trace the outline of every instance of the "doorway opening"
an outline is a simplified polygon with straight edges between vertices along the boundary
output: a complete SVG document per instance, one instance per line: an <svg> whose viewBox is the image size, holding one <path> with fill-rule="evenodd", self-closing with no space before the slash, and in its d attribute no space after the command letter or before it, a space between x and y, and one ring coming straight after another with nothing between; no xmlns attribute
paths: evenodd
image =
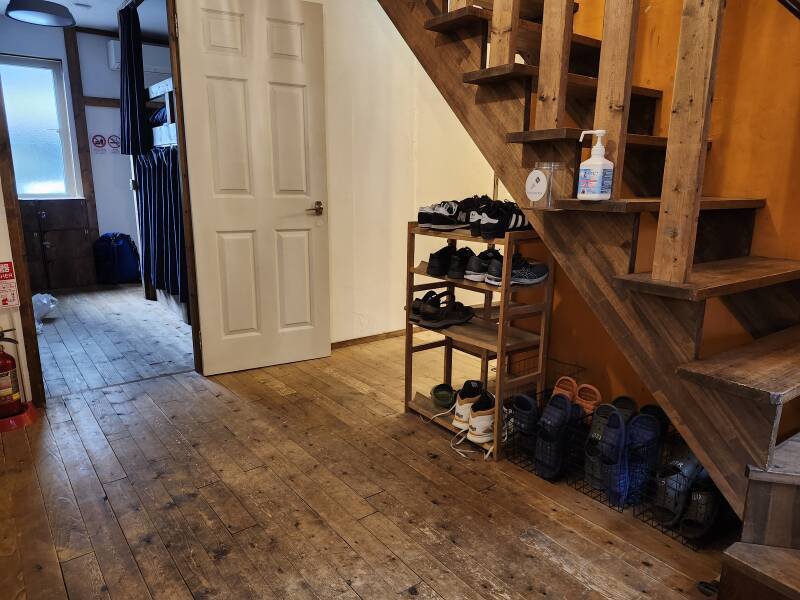
<svg viewBox="0 0 800 600"><path fill-rule="evenodd" d="M18 211L24 258L14 251L23 306L32 295L36 330L16 333L26 340L31 397L39 405L44 399L201 368L194 282L194 262L182 140L177 47L174 35L173 0L132 0L121 7L129 16L118 20L117 5L72 8L77 26L64 29L24 23L0 15L0 109L0 141L6 132L10 148L0 159L12 163L12 186L3 182L4 196L11 195ZM131 123L138 120L145 135L131 146ZM10 233L15 219L5 198ZM22 311L22 328L27 330L30 320Z"/></svg>

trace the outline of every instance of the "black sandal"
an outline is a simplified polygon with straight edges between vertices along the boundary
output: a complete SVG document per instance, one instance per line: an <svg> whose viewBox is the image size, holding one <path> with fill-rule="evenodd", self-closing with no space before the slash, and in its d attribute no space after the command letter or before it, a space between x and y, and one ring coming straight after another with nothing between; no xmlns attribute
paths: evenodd
<svg viewBox="0 0 800 600"><path fill-rule="evenodd" d="M438 309L435 314L430 315L423 313L419 324L423 327L431 329L439 329L468 322L475 315L474 310L470 307L464 306L461 302L453 301Z"/></svg>
<svg viewBox="0 0 800 600"><path fill-rule="evenodd" d="M437 294L436 292L431 290L426 293L422 298L417 298L413 300L409 320L414 323L418 323L427 316L434 315L440 310L443 298L450 297L454 299L452 292L446 291Z"/></svg>

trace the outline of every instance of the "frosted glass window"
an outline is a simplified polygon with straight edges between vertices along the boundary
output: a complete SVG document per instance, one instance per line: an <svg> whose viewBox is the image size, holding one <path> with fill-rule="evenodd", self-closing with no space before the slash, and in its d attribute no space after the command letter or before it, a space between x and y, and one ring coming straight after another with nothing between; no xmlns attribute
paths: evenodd
<svg viewBox="0 0 800 600"><path fill-rule="evenodd" d="M5 56L0 56L0 78L9 130L18 196L27 198L74 197L76 193L74 171L65 97L60 62L56 61Z"/></svg>

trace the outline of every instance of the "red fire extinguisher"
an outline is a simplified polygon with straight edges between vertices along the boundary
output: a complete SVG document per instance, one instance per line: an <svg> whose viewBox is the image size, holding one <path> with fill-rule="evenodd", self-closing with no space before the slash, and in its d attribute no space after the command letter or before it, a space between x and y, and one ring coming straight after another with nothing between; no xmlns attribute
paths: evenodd
<svg viewBox="0 0 800 600"><path fill-rule="evenodd" d="M1 344L8 342L16 344L19 342L11 338L5 337L4 332L0 332L0 418L4 418L20 414L23 410L16 361L13 356L7 353Z"/></svg>

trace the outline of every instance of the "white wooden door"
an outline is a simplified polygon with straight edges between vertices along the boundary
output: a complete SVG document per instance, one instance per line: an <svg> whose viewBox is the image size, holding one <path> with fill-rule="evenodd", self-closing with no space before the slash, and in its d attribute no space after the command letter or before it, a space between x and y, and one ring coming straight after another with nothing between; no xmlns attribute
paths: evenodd
<svg viewBox="0 0 800 600"><path fill-rule="evenodd" d="M319 357L330 354L330 320L327 211L320 215L308 211L317 203L327 207L325 153L322 6L298 0L177 0L179 43L195 248L204 374L212 374Z"/></svg>

